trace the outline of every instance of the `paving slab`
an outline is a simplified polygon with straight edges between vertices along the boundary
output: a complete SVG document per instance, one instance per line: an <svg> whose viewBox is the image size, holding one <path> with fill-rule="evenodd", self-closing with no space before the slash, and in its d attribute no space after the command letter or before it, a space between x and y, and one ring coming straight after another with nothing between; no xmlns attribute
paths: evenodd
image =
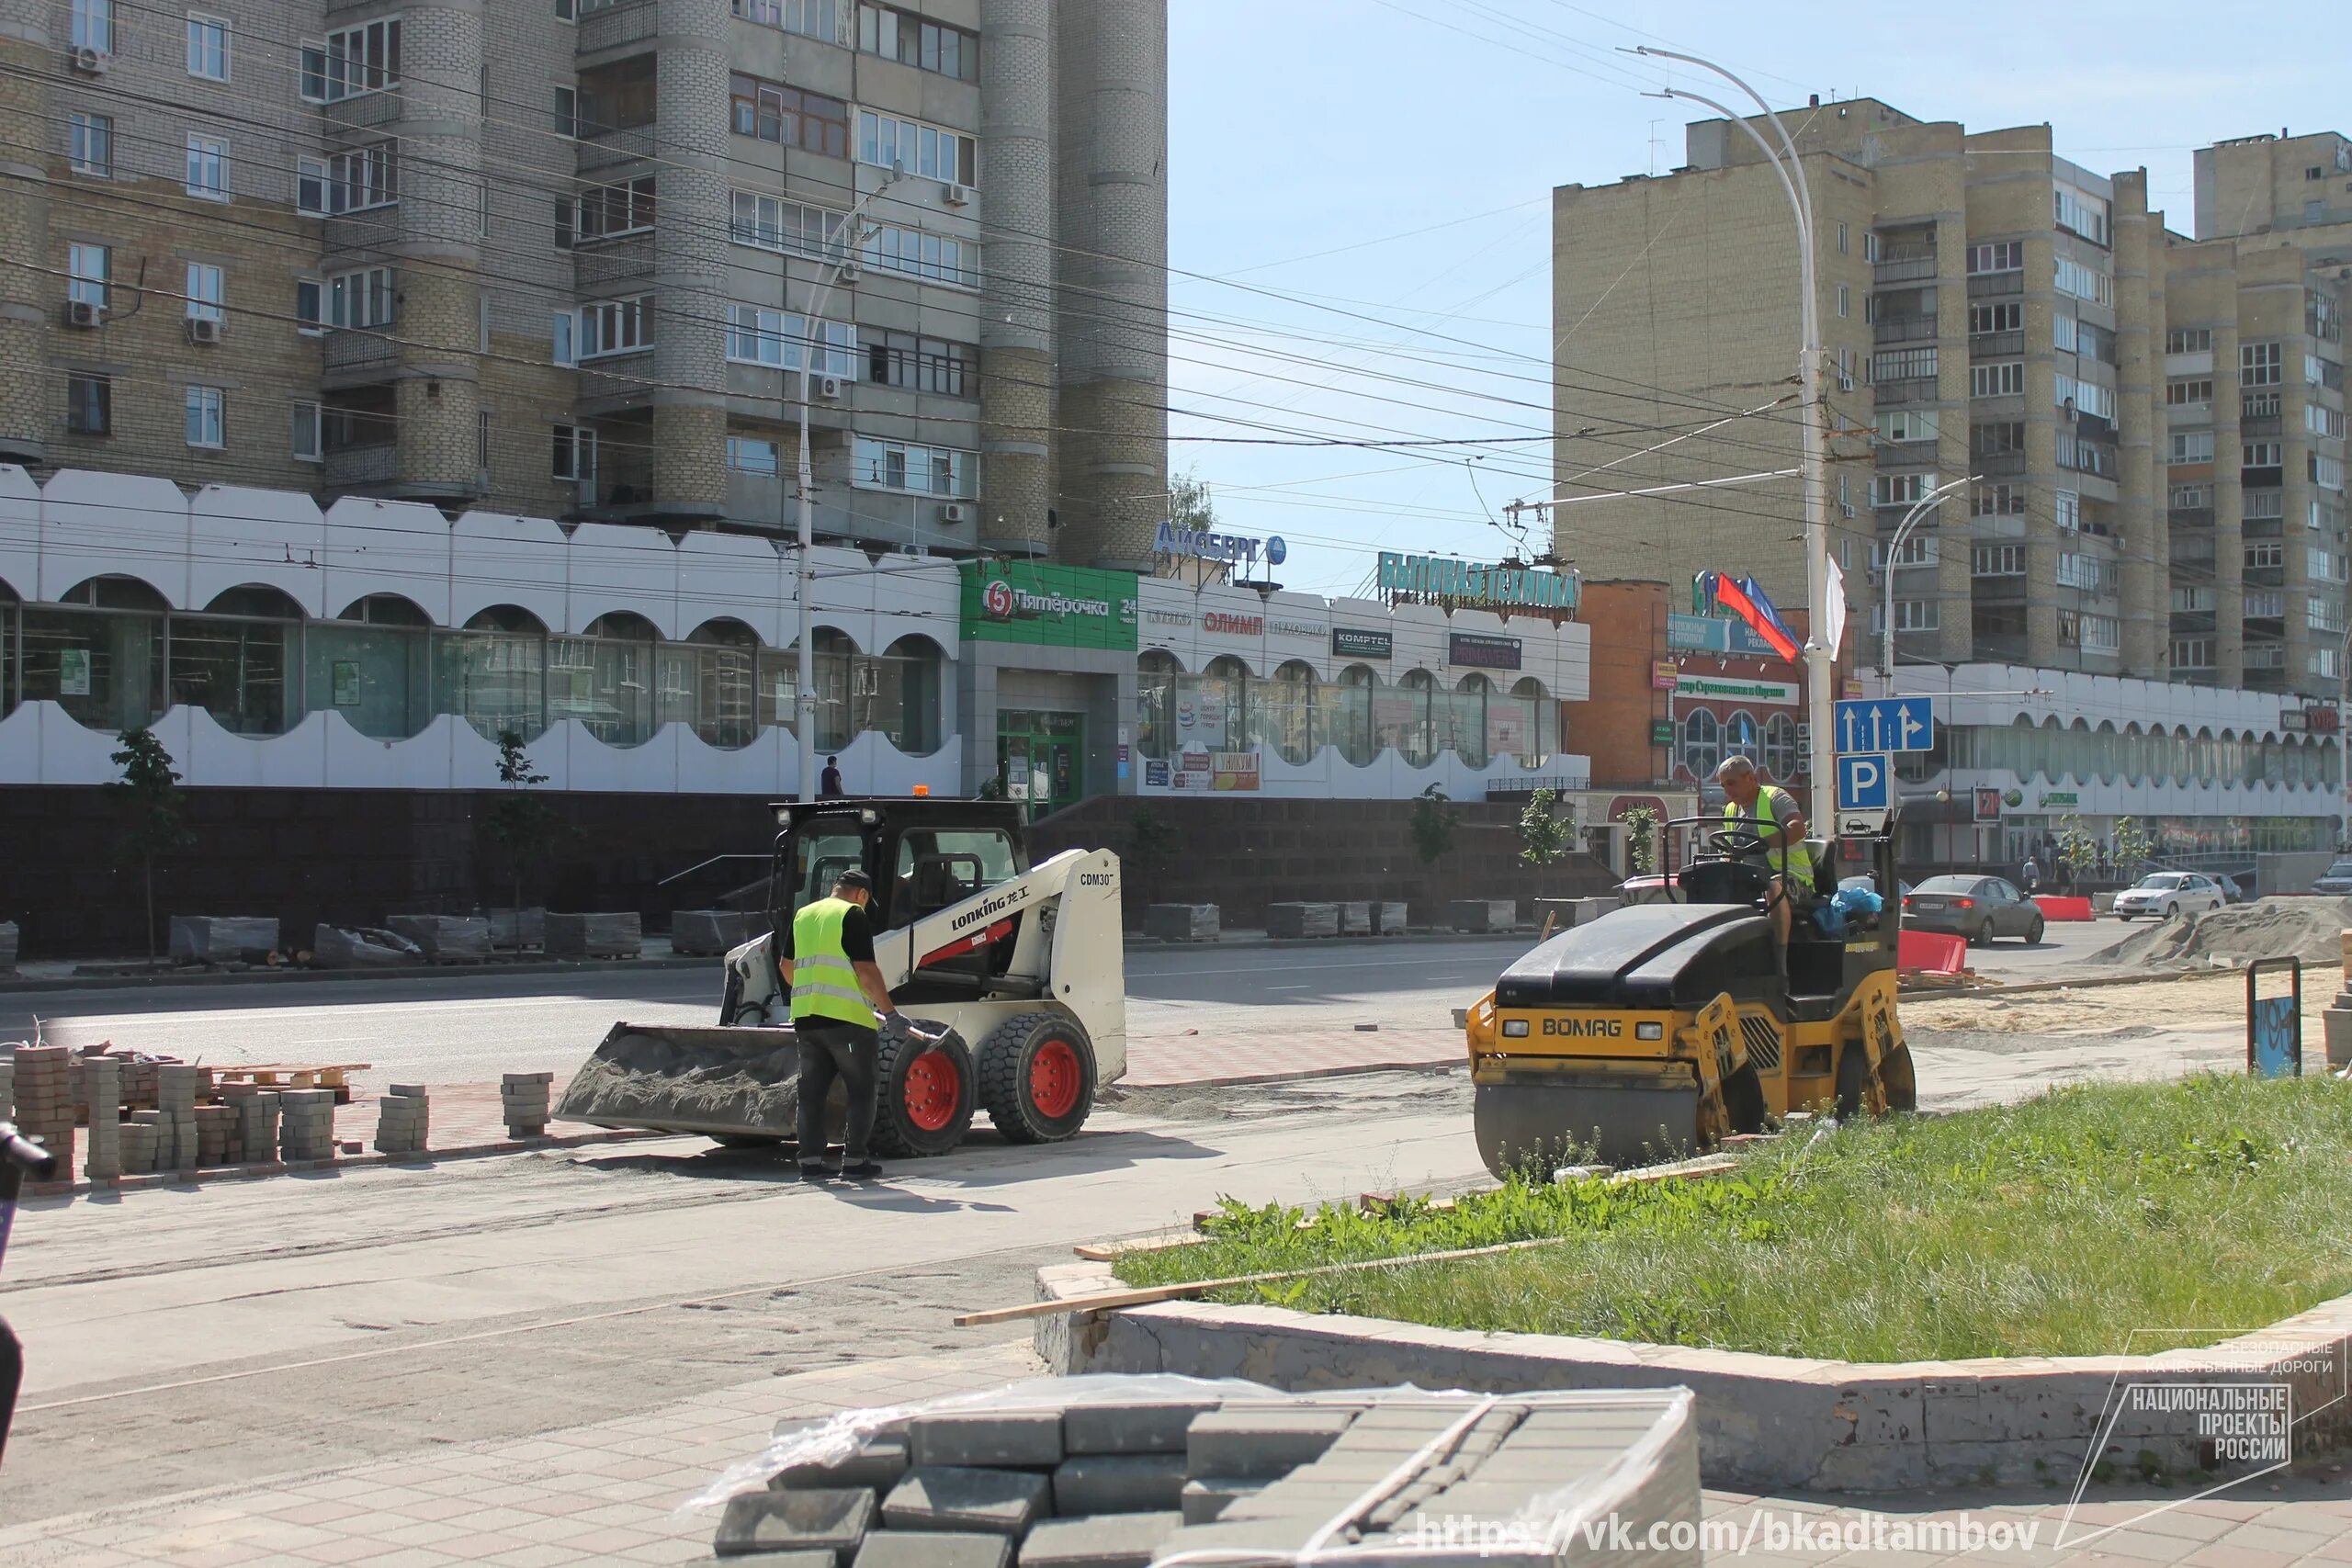
<svg viewBox="0 0 2352 1568"><path fill-rule="evenodd" d="M1020 1547L1021 1568L1148 1568L1161 1542L1182 1530L1182 1514L1173 1511L1118 1514L1051 1520L1037 1525Z"/></svg>
<svg viewBox="0 0 2352 1568"><path fill-rule="evenodd" d="M1216 1401L1073 1405L1063 1416L1063 1444L1067 1455L1184 1454L1188 1427L1196 1417L1219 1407Z"/></svg>
<svg viewBox="0 0 2352 1568"><path fill-rule="evenodd" d="M1193 1477L1222 1476L1272 1480L1322 1456L1348 1429L1355 1412L1316 1409L1286 1409L1219 1410L1196 1418L1189 1428L1187 1444L1188 1473Z"/></svg>
<svg viewBox="0 0 2352 1568"><path fill-rule="evenodd" d="M1249 1478L1194 1478L1186 1482L1181 1493L1180 1506L1185 1525L1198 1525L1215 1522L1230 1504L1261 1491L1266 1483Z"/></svg>
<svg viewBox="0 0 2352 1568"><path fill-rule="evenodd" d="M874 1516L875 1493L862 1489L805 1489L790 1491L761 1491L729 1498L714 1543L718 1555L731 1556L778 1551L825 1552L837 1559L856 1551Z"/></svg>
<svg viewBox="0 0 2352 1568"><path fill-rule="evenodd" d="M921 1466L996 1466L1052 1467L1063 1461L1063 1412L959 1413L919 1416L909 1426L913 1462Z"/></svg>
<svg viewBox="0 0 2352 1568"><path fill-rule="evenodd" d="M1006 1568L1012 1556L1012 1541L1008 1536L990 1532L883 1529L868 1532L852 1568Z"/></svg>
<svg viewBox="0 0 2352 1568"><path fill-rule="evenodd" d="M1182 1452L1111 1455L1086 1455L1068 1459L1053 1472L1053 1502L1058 1514L1083 1516L1174 1510L1180 1508L1187 1480L1185 1457Z"/></svg>
<svg viewBox="0 0 2352 1568"><path fill-rule="evenodd" d="M903 1437L885 1434L869 1438L852 1455L830 1464L809 1461L786 1466L770 1476L768 1484L775 1488L828 1487L871 1489L884 1495L899 1482L910 1466L909 1444Z"/></svg>
<svg viewBox="0 0 2352 1568"><path fill-rule="evenodd" d="M1050 1477L1037 1472L980 1468L918 1465L891 1491L881 1508L885 1524L891 1529L995 1532L1018 1539L1028 1531L1034 1520L1050 1512L1051 1492Z"/></svg>

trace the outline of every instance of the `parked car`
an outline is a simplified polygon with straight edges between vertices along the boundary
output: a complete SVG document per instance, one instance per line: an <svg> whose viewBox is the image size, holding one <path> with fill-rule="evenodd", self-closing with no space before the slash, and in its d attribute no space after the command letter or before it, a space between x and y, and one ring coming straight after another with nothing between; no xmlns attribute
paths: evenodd
<svg viewBox="0 0 2352 1568"><path fill-rule="evenodd" d="M2200 874L2179 872L2153 872L2143 876L2138 884L2117 894L2113 909L2119 919L2127 920L2144 916L2160 919L2221 908L2228 899L2216 881Z"/></svg>
<svg viewBox="0 0 2352 1568"><path fill-rule="evenodd" d="M2352 857L2336 859L2324 874L2313 881L2312 890L2314 894L2333 896L2352 896Z"/></svg>
<svg viewBox="0 0 2352 1568"><path fill-rule="evenodd" d="M2003 878L1953 874L1929 877L1903 896L1903 925L1907 930L1961 935L1972 945L1983 945L1997 937L2018 937L2032 944L2041 942L2045 921L2040 909L2013 884Z"/></svg>

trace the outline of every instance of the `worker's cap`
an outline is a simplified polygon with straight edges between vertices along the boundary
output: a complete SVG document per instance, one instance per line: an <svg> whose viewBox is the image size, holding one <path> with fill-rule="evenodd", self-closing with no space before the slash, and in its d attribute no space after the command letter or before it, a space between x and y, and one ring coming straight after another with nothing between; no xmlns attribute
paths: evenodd
<svg viewBox="0 0 2352 1568"><path fill-rule="evenodd" d="M853 868L841 872L834 879L834 886L871 890L873 884L870 875L863 870Z"/></svg>

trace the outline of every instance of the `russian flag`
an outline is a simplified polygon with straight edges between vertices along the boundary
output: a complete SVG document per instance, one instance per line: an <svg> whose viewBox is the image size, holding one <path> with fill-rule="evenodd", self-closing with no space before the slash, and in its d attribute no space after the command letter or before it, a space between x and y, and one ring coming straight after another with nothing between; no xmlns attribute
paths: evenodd
<svg viewBox="0 0 2352 1568"><path fill-rule="evenodd" d="M1774 649L1782 660L1795 663L1800 651L1796 641L1772 604L1750 577L1735 580L1716 574L1713 584L1715 600L1738 616Z"/></svg>

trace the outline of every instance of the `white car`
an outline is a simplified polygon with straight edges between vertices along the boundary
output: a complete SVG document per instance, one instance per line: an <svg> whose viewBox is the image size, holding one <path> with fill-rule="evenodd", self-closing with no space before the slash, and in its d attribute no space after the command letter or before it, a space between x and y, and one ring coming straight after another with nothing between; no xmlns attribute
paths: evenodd
<svg viewBox="0 0 2352 1568"><path fill-rule="evenodd" d="M2221 908L2227 899L2220 885L2203 874L2181 872L2157 872L2145 874L2138 884L2117 894L2113 910L2119 919L2127 920L2143 916L2160 919Z"/></svg>

